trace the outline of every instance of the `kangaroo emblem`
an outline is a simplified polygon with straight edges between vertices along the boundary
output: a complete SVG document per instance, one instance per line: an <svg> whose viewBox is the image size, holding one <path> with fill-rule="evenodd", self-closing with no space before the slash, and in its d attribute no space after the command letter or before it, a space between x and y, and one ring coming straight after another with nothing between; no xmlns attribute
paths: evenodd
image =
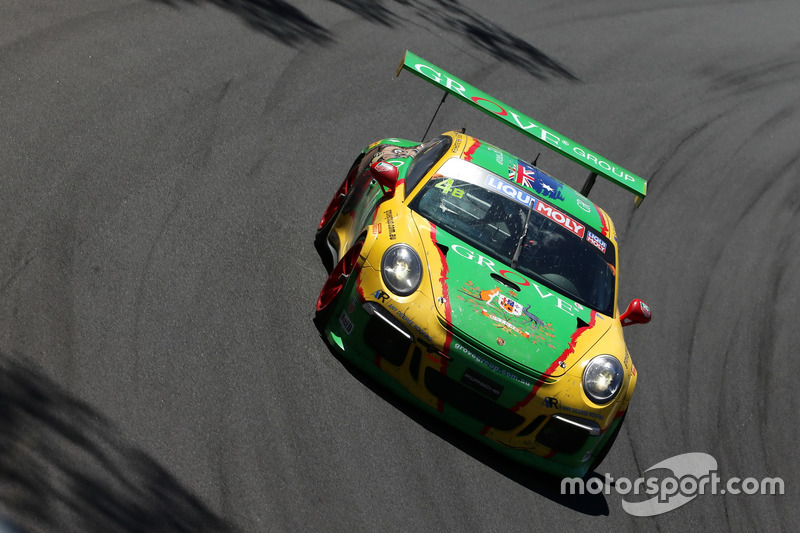
<svg viewBox="0 0 800 533"><path fill-rule="evenodd" d="M496 288L491 290L484 290L479 293L479 299L491 305L492 301L500 294L500 289Z"/></svg>

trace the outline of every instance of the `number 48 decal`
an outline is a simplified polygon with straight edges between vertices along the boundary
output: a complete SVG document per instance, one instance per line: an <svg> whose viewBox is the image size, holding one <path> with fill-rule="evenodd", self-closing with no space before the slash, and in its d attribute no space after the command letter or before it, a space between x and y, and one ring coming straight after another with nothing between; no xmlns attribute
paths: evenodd
<svg viewBox="0 0 800 533"><path fill-rule="evenodd" d="M435 185L435 187L441 190L444 195L451 194L454 198L463 198L464 194L464 190L462 189L452 187L453 183L453 179L447 179Z"/></svg>

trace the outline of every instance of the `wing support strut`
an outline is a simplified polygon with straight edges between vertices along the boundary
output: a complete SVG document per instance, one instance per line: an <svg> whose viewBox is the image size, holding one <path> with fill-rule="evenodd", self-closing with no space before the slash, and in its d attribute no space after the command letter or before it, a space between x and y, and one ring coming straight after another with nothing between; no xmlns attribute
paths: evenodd
<svg viewBox="0 0 800 533"><path fill-rule="evenodd" d="M441 100L435 111L433 116L422 138L421 143L424 142L437 115L441 107L445 101L448 95L448 91L445 91Z"/></svg>

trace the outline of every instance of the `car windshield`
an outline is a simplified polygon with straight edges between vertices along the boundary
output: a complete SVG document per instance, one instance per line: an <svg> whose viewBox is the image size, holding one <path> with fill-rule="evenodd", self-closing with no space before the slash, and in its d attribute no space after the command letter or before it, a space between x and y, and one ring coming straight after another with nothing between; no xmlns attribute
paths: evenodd
<svg viewBox="0 0 800 533"><path fill-rule="evenodd" d="M603 236L593 232L581 222L549 205L511 182L467 161L453 158L445 162L409 204L411 208L434 224L527 276L590 308L607 315L612 314L615 279L615 255L613 245Z"/></svg>

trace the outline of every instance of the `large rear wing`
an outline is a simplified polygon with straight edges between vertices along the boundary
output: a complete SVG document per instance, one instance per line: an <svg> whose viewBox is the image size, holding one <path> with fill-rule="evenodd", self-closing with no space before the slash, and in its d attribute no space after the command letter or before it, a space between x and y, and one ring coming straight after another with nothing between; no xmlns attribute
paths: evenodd
<svg viewBox="0 0 800 533"><path fill-rule="evenodd" d="M439 86L449 93L505 123L513 128L591 171L587 185L594 180L594 175L600 175L636 195L636 204L639 205L646 195L647 182L642 178L525 115L407 50L397 70L397 77L405 69L427 81Z"/></svg>

